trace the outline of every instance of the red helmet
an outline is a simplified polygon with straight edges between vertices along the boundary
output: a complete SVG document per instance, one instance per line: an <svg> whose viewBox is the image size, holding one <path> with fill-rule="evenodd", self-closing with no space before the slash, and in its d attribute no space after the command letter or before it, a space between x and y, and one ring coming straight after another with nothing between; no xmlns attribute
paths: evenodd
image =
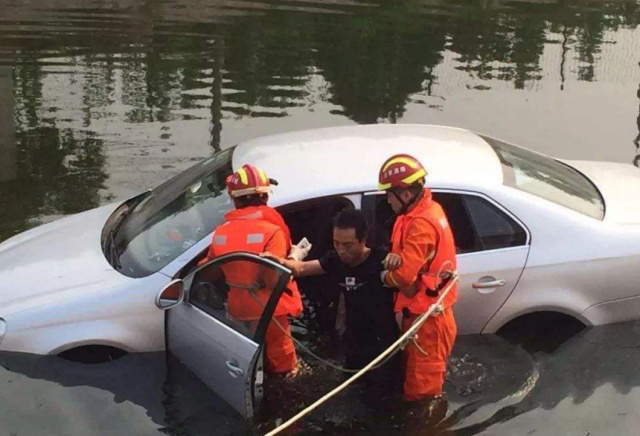
<svg viewBox="0 0 640 436"><path fill-rule="evenodd" d="M411 156L406 154L398 154L387 159L380 169L378 190L387 190L393 188L403 188L408 187L417 182L424 183L427 172L418 160Z"/></svg>
<svg viewBox="0 0 640 436"><path fill-rule="evenodd" d="M268 178L262 170L250 164L245 164L233 174L227 177L226 184L229 195L234 198L248 195L268 193L271 192L271 183L276 184L274 180Z"/></svg>

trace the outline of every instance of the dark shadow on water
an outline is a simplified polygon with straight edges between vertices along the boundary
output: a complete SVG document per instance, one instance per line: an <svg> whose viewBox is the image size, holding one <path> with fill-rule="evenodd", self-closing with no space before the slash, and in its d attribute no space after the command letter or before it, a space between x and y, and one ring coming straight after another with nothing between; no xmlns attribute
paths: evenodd
<svg viewBox="0 0 640 436"><path fill-rule="evenodd" d="M285 434L388 435L475 435L489 430L500 433L500 426L517 418L530 430L538 427L534 413L527 419L527 413L538 409L551 410L568 397L578 406L594 395L599 387L610 383L618 395L625 396L640 385L640 372L636 370L640 355L640 321L585 329L561 345L551 353L529 353L495 335L479 335L459 337L450 364L445 388L447 402L406 404L395 395L384 396L359 384L348 389L318 409ZM264 434L305 407L340 383L342 376L311 361L295 379L267 378L263 408L254 423L247 423L178 361L162 352L129 354L112 362L87 365L49 356L39 356L0 352L0 404L13 404L13 411L0 407L0 429L25 434L42 425L65 429L64 434L74 434L88 426L101 430L95 434L162 434L172 435ZM15 421L15 415L33 406L34 398L38 401L39 417ZM597 413L617 415L603 403ZM59 427L62 415L68 427ZM570 422L575 416L561 417Z"/></svg>
<svg viewBox="0 0 640 436"><path fill-rule="evenodd" d="M57 357L4 352L0 356L0 384L19 383L25 393L24 398L3 398L7 391L0 391L0 404L14 404L18 409L22 403L30 404L35 396L43 409L66 414L66 419L97 426L104 422L104 415L113 415L119 418L108 421L108 434L131 434L132 429L144 429L145 433L175 435L248 434L250 430L242 419L221 399L214 394L195 377L191 372L172 357L163 352L129 354L113 362L94 364L75 363ZM107 409L78 407L78 405L104 404L103 390L114 395ZM22 428L9 428L17 434L33 434L33 423L24 420L21 424ZM2 423L12 422L3 413L12 413L0 407L0 430L7 430ZM144 408L144 413L133 413L129 403ZM64 434L72 434L79 429L70 425L64 428ZM57 389L45 381L54 383L66 389ZM15 378L16 374L23 375L31 379ZM69 389L82 387L90 389Z"/></svg>
<svg viewBox="0 0 640 436"><path fill-rule="evenodd" d="M511 344L520 346L529 353L535 353L539 352L552 353L559 347L585 328L584 324L570 316L554 312L537 312L522 316L508 323L498 331L498 335L510 342Z"/></svg>
<svg viewBox="0 0 640 436"><path fill-rule="evenodd" d="M167 366L167 377L162 387L162 406L164 410L164 415L162 433L170 435L188 435L201 436L216 434L239 435L253 435L252 423L247 422L219 397L213 393L190 371L171 355L166 358Z"/></svg>
<svg viewBox="0 0 640 436"><path fill-rule="evenodd" d="M585 329L562 345L552 354L538 353L534 354L537 371L537 377L517 402L500 407L487 419L467 425L460 419L449 423L455 426L455 434L463 436L480 434L488 429L499 432L500 425L519 417L527 430L533 432L541 425L550 424L538 422L535 413L528 420L524 415L537 409L554 410L564 399L571 398L573 405L580 405L595 394L597 389L606 384L610 384L620 396L628 396L633 388L640 386L640 375L637 364L640 359L640 322L629 322ZM595 416L609 417L620 425L625 418L620 415L616 405L600 401L597 410L589 411ZM552 425L559 425L574 422L576 416L555 416L560 420ZM467 411L467 416L480 409L474 406L472 411ZM634 401L631 397L625 401Z"/></svg>
<svg viewBox="0 0 640 436"><path fill-rule="evenodd" d="M339 384L344 379L336 371L324 368L313 362L307 364L296 379L268 378L262 411L254 423L247 423L224 402L199 381L194 375L174 358L164 353L133 353L108 363L86 364L73 362L56 357L0 352L0 384L17 383L25 398L3 398L7 391L0 391L0 403L10 402L18 406L38 396L43 410L63 411L73 421L99 425L107 413L121 418L109 422L110 431L123 434L133 428L143 428L153 435L159 432L170 435L263 434L293 415ZM447 411L447 403L406 405L397 395L385 395L357 384L330 401L296 426L289 434L387 434L400 431L404 434L423 434L442 420ZM452 365L452 372L447 387L451 399L457 402L476 402L480 400L496 400L513 392L523 381L521 375L504 377L510 371L525 375L532 367L527 353L515 351L505 341L493 336L462 339ZM112 394L106 412L97 407L77 408L78 404L90 405L104 400L105 391ZM21 421L19 427L8 430L29 434L31 422ZM145 413L131 414L131 405L140 406ZM75 427L67 427L65 432L73 435ZM0 422L11 422L4 419L0 410ZM486 355L489 348L493 354Z"/></svg>
<svg viewBox="0 0 640 436"><path fill-rule="evenodd" d="M450 426L464 418L468 406L477 411L483 404L492 403L515 393L535 370L535 364L529 355L521 349L494 335L460 337L450 363L450 370L445 388L448 397L446 401L407 403L397 394L383 395L357 383L333 398L296 425L294 434L374 435L402 434L407 435L435 435L454 434L448 430ZM271 407L280 411L285 420L339 384L343 379L334 371L314 365L313 370L287 385L280 384L276 387L266 387L281 391L274 396L281 401ZM269 419L258 427L263 433L273 428L273 419L278 415L271 411Z"/></svg>

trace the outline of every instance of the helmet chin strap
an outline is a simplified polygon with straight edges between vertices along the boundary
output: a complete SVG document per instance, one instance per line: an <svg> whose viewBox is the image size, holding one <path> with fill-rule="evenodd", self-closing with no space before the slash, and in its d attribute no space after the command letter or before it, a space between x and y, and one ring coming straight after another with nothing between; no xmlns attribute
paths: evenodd
<svg viewBox="0 0 640 436"><path fill-rule="evenodd" d="M402 215L406 213L410 207L422 198L424 194L424 190L422 190L419 194L415 195L407 202L406 202L400 197L396 191L392 189L391 192L395 197L402 205L401 209L400 210L397 214L398 215Z"/></svg>

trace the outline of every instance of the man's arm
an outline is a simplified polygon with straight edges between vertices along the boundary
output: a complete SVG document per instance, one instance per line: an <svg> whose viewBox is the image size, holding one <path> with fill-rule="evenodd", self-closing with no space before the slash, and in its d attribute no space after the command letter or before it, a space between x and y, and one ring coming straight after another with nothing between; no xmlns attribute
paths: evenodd
<svg viewBox="0 0 640 436"><path fill-rule="evenodd" d="M326 274L326 271L322 267L319 260L303 261L298 261L291 259L286 259L283 257L277 256L270 251L266 251L260 255L279 263L292 271L294 277L298 277L320 275Z"/></svg>
<svg viewBox="0 0 640 436"><path fill-rule="evenodd" d="M420 271L428 260L432 259L435 254L437 235L436 231L430 223L423 219L417 219L412 222L408 228L404 242L403 250L398 254L401 258L401 264L395 271L388 271L383 275L383 280L386 285L400 289L403 293L409 297L413 296L416 291L414 284Z"/></svg>

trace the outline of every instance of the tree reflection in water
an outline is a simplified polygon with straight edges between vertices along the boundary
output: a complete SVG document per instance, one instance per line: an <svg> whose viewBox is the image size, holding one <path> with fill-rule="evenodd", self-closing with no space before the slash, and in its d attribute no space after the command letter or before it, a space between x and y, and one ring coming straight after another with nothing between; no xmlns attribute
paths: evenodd
<svg viewBox="0 0 640 436"><path fill-rule="evenodd" d="M108 177L106 143L130 146L132 156L141 147L139 162L165 169L146 156L192 146L175 142L173 131L188 128L183 122L203 119L209 124L208 144L214 152L232 144L226 143L222 129L244 129L248 119L267 119L265 131L296 128L285 121L297 113L310 120L336 114L356 123L402 122L409 104L425 104L426 112L421 122L429 122L429 110L443 110L449 93L459 88L490 92L501 80L516 89L535 89L537 83L560 72L560 91L571 81L596 82L601 53L619 31L639 27L640 5L636 2L560 2L457 1L335 2L321 6L295 2L241 2L204 6L191 0L141 2L134 0L84 5L52 0L45 9L12 0L0 0L7 37L0 40L0 63L5 71L0 89L4 101L14 99L15 136L10 130L11 123L2 122L3 150L13 150L4 161L1 190L0 240L41 221L44 215L56 216L93 207L108 199L102 190ZM451 82L458 70L467 74L462 83ZM128 134L140 130L143 145ZM546 56L557 43L559 57ZM117 127L116 133L104 133L110 122ZM43 26L55 22L55 33ZM5 74L13 68L10 82Z"/></svg>
<svg viewBox="0 0 640 436"><path fill-rule="evenodd" d="M637 121L637 125L638 133L636 137L633 142L636 148L636 155L633 161L633 162L636 167L640 167L640 85L639 85L637 93L637 95L639 102Z"/></svg>

